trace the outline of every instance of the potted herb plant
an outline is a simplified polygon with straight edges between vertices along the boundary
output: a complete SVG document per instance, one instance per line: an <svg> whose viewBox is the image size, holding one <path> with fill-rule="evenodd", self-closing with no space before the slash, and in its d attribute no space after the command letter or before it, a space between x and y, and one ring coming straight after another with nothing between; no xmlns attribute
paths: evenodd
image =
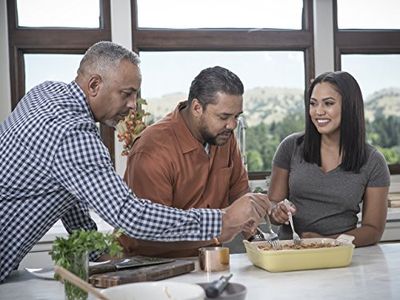
<svg viewBox="0 0 400 300"><path fill-rule="evenodd" d="M117 231L111 234L106 234L96 231L91 231L77 230L66 238L61 237L57 237L53 245L51 255L55 264L63 267L87 282L89 273L88 266L88 253L94 251L105 251L109 252L111 256L118 256L121 252L121 247L116 240L121 232ZM66 281L64 282L65 290L65 299L70 300L86 300L88 297L88 293ZM57 275L55 279L59 279Z"/></svg>

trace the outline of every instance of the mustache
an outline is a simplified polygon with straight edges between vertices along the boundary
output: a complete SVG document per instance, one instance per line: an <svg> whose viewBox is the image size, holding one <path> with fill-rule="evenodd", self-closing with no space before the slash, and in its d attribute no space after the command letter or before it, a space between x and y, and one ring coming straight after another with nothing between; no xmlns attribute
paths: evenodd
<svg viewBox="0 0 400 300"><path fill-rule="evenodd" d="M233 132L233 130L224 130L224 131L218 134L219 135L223 135L232 134Z"/></svg>

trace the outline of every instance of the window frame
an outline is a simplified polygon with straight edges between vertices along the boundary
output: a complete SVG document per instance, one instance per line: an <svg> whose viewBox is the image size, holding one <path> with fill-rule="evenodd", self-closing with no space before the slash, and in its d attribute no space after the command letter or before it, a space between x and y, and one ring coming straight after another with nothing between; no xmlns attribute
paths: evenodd
<svg viewBox="0 0 400 300"><path fill-rule="evenodd" d="M333 0L334 43L335 47L334 62L335 70L341 70L341 54L400 54L400 29L338 29L338 9L337 0ZM400 164L388 165L391 175L400 174Z"/></svg>
<svg viewBox="0 0 400 300"><path fill-rule="evenodd" d="M131 0L132 42L132 49L136 52L140 54L141 51L245 51L304 51L305 95L311 79L315 77L314 56L314 37L313 14L313 0L303 0L302 26L302 30L276 29L266 29L249 30L252 28L238 28L230 29L226 28L192 29L139 28L137 20L137 0ZM252 180L264 179L271 172L266 171L262 172L249 172L249 179ZM240 43L236 43L239 39Z"/></svg>
<svg viewBox="0 0 400 300"><path fill-rule="evenodd" d="M41 54L84 54L87 49L94 43L104 40L111 41L111 21L110 0L99 0L100 8L100 27L88 29L84 28L57 28L25 27L18 25L18 21L17 0L7 0L8 35L9 41L10 74L11 84L11 110L15 108L19 101L25 94L25 73L24 54L40 53ZM114 129L101 124L100 129L102 140L109 150L113 163L115 163Z"/></svg>

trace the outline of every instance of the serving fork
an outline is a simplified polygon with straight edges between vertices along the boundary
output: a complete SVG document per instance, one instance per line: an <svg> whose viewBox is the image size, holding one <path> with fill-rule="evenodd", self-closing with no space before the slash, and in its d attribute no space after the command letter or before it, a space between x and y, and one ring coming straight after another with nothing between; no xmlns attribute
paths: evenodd
<svg viewBox="0 0 400 300"><path fill-rule="evenodd" d="M281 249L281 243L280 245L278 234L276 233L272 230L272 226L269 218L266 214L264 218L266 222L266 231L268 232L265 232L258 227L257 226L257 231L255 235L248 239L250 242L255 241L266 241L271 245L274 250L278 250Z"/></svg>
<svg viewBox="0 0 400 300"><path fill-rule="evenodd" d="M281 247L278 234L272 230L272 226L268 215L265 215L264 218L266 222L266 227L267 233L269 238L267 239L274 249L280 249Z"/></svg>
<svg viewBox="0 0 400 300"><path fill-rule="evenodd" d="M293 243L296 245L300 245L301 243L301 239L299 235L297 233L294 228L293 221L292 213L289 211L288 213L289 221L292 231L292 235ZM289 200L285 199L284 202L284 203L289 210L290 204Z"/></svg>

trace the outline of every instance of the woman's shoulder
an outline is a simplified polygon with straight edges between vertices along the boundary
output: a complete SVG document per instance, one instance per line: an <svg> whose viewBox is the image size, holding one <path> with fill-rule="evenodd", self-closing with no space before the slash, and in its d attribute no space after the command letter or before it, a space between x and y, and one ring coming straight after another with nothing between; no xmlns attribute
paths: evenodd
<svg viewBox="0 0 400 300"><path fill-rule="evenodd" d="M382 161L382 160L386 162L385 158L382 152L378 150L375 146L372 145L367 143L366 146L366 150L367 162L374 161L379 160L377 161Z"/></svg>
<svg viewBox="0 0 400 300"><path fill-rule="evenodd" d="M383 154L375 147L369 144L368 143L366 148L367 154L367 161L365 167L365 171L369 177L369 182L368 186L373 187L390 186L390 174L386 160Z"/></svg>
<svg viewBox="0 0 400 300"><path fill-rule="evenodd" d="M291 160L302 155L299 146L301 144L298 139L301 139L304 134L300 132L296 132L289 135L282 140L277 149L274 156L273 160L273 164L281 168L289 170L290 168L290 164Z"/></svg>
<svg viewBox="0 0 400 300"><path fill-rule="evenodd" d="M302 140L304 135L305 134L301 132L297 132L289 135L284 138L280 143L278 147L277 152L284 152L293 154L300 146L302 144Z"/></svg>
<svg viewBox="0 0 400 300"><path fill-rule="evenodd" d="M304 132L295 132L285 137L281 142L281 144L291 145L293 147L302 143L304 136Z"/></svg>
<svg viewBox="0 0 400 300"><path fill-rule="evenodd" d="M367 157L365 166L367 170L380 170L385 172L389 172L386 160L382 152L377 148L369 144L367 144L366 149L366 157Z"/></svg>

